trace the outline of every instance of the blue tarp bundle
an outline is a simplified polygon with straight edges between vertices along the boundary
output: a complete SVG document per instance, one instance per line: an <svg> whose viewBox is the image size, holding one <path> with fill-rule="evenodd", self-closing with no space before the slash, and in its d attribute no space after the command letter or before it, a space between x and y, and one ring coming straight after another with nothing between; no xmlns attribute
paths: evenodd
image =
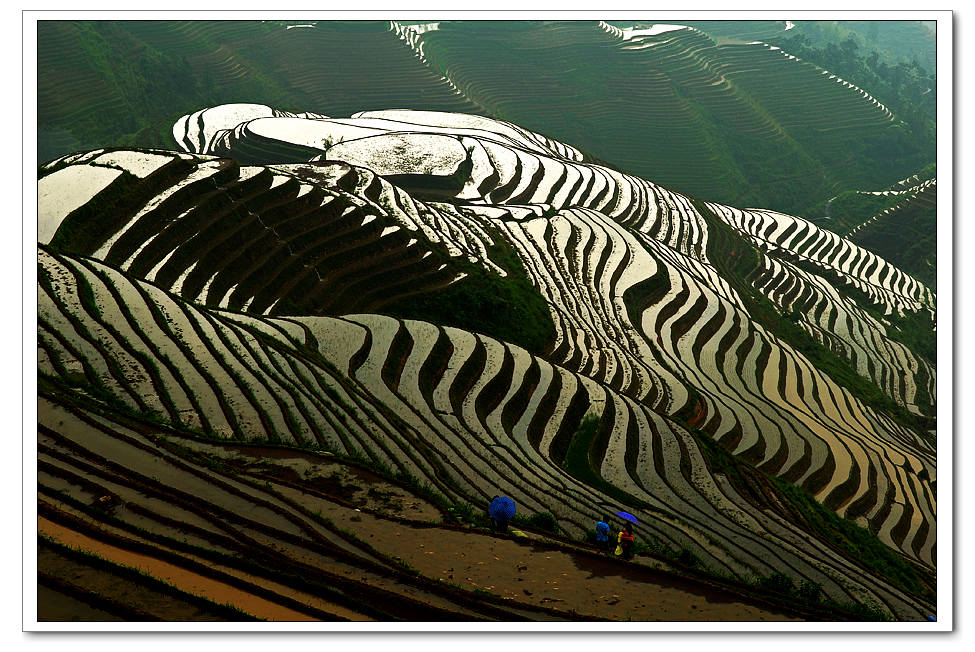
<svg viewBox="0 0 975 652"><path fill-rule="evenodd" d="M494 498L489 505L489 513L492 519L500 521L509 521L516 514L516 507L513 500L505 496L500 496Z"/></svg>

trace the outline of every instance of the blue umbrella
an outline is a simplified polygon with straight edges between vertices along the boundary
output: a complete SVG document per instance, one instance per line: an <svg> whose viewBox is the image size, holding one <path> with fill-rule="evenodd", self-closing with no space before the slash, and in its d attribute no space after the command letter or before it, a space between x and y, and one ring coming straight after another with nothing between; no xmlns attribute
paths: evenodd
<svg viewBox="0 0 975 652"><path fill-rule="evenodd" d="M620 511L615 514L615 515L620 517L637 525L639 522L636 517L629 513Z"/></svg>
<svg viewBox="0 0 975 652"><path fill-rule="evenodd" d="M500 496L494 498L489 505L489 513L492 518L499 521L509 521L514 515L516 511L516 507L514 501L508 497L504 496Z"/></svg>

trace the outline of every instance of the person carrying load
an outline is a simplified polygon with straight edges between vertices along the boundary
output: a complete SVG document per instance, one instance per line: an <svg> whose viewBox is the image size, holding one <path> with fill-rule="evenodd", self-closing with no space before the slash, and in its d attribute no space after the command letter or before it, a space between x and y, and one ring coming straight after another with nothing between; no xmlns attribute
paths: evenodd
<svg viewBox="0 0 975 652"><path fill-rule="evenodd" d="M631 523L626 523L623 530L618 533L618 545L615 554L618 556L623 556L624 559L629 560L633 559L634 549L634 538Z"/></svg>

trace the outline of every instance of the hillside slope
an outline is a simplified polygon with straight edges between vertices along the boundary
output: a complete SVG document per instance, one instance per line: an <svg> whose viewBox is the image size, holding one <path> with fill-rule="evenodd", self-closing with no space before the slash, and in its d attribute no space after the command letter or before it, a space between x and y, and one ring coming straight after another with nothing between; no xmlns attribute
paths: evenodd
<svg viewBox="0 0 975 652"><path fill-rule="evenodd" d="M894 190L882 191L878 194L896 199L896 202L873 215L849 232L848 239L887 258L931 288L936 288L937 276L936 254L937 250L937 179L929 179Z"/></svg>
<svg viewBox="0 0 975 652"><path fill-rule="evenodd" d="M896 324L934 316L934 292L878 256L800 218L700 201L591 162L576 148L504 122L464 114L387 110L336 118L233 104L186 115L172 129L185 154L158 150L96 150L43 165L39 181L39 371L54 392L80 391L125 411L214 438L329 450L415 480L455 504L476 506L503 491L529 512L553 514L565 534L581 538L596 519L623 506L640 517L639 535L661 550L685 551L712 573L744 579L780 575L816 586L831 600L879 605L902 619L930 613L935 559L935 363L914 349ZM480 320L474 304L492 294L506 318Z"/></svg>
<svg viewBox="0 0 975 652"><path fill-rule="evenodd" d="M771 588L723 579L709 580L693 569L659 557L638 557L638 563L626 563L549 533L529 529L526 536L501 536L457 515L419 488L374 472L349 459L322 452L205 440L137 419L116 415L91 402L53 397L39 402L39 620L218 620L357 621L395 620L692 621L856 620L869 613L802 601ZM99 456L111 447L111 461Z"/></svg>
<svg viewBox="0 0 975 652"><path fill-rule="evenodd" d="M730 40L694 28L622 30L599 21L449 21L418 25L376 21L313 21L302 23L239 21L42 21L38 23L38 155L41 162L75 150L124 145L169 147L168 128L175 119L202 106L247 100L293 111L309 106L326 115L346 115L358 110L397 108L475 113L509 121L572 144L620 169L711 201L740 206L761 206L800 213L844 190L885 186L932 161L934 150L906 137L904 123L868 91L758 39Z"/></svg>

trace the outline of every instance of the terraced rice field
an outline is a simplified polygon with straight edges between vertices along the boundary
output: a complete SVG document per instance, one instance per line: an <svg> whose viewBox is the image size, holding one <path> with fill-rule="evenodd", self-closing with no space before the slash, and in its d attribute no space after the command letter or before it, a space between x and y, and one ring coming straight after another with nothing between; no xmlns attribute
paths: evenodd
<svg viewBox="0 0 975 652"><path fill-rule="evenodd" d="M214 434L244 440L263 439L336 450L407 472L452 498L481 503L494 493L505 492L528 510L553 512L568 531L580 533L601 513L612 508L613 500L567 476L553 461L568 429L589 409L601 409L602 427L611 432L600 468L606 480L648 504L643 513L656 535L676 544L694 543L697 553L728 572L764 574L780 566L768 557L783 539L799 543L803 535L749 504L749 499L717 487L695 442L682 428L625 397L489 338L418 322L403 322L376 315L323 318L260 319L219 312L200 313L172 297L155 296L156 310L165 311L175 332L170 338L182 354L177 360L153 351L148 334L134 332L138 322L116 316L129 308L100 279L104 266L40 254L42 269L53 277L64 277L63 265L81 271L99 309L85 334L98 350L111 352L132 396L155 397L155 402L136 409L164 414L196 411L195 422L211 424L221 415L234 424L231 434L213 427ZM868 595L898 609L911 609L908 597L884 588L879 580L863 581L853 590L840 580L851 567L824 548L812 553L799 549L774 553L799 575L823 583L836 598ZM100 458L122 463L139 478L137 459L112 449L119 438L109 433L102 446L89 435L78 441ZM40 373L68 380L62 362L65 345L45 338L40 342L51 362ZM68 311L70 304L46 294L39 309L45 323ZM199 496L206 486L195 489L185 479L167 478L153 465L154 481ZM265 526L290 531L293 527L272 513L249 515ZM520 417L509 405L523 405L538 393L538 408ZM211 329L172 319L177 310L197 320L206 316ZM326 334L328 343L311 359L303 349ZM634 477L625 460L633 444L640 450ZM390 356L405 348L412 353L400 364ZM750 514L751 526L729 515ZM705 543L721 530L723 544ZM91 363L97 378L112 374ZM129 328L111 328L118 321L128 321ZM229 350L226 342L250 342ZM149 301L145 293L136 293L139 304ZM160 370L172 365L175 374Z"/></svg>
<svg viewBox="0 0 975 652"><path fill-rule="evenodd" d="M307 29L293 29L274 21L124 21L39 21L38 26L38 124L44 137L39 155L42 161L69 151L58 147L95 141L103 145L118 145L121 138L170 122L183 111L192 111L202 102L230 102L245 96L267 102L316 105L325 113L343 115L366 108L406 107L453 111L474 111L477 107L421 62L387 21L317 22Z"/></svg>
<svg viewBox="0 0 975 652"><path fill-rule="evenodd" d="M639 535L671 549L686 549L711 570L742 578L779 574L817 584L836 601L874 602L906 620L918 618L932 607L810 526L769 477L801 486L830 510L871 530L898 558L924 575L936 567L935 437L833 377L760 311L765 302L899 407L923 420L935 408L935 365L895 338L883 318L935 311L935 292L882 258L805 220L780 213L707 203L592 162L577 148L508 123L476 116L399 110L361 112L344 119L257 105L233 105L197 111L178 120L172 132L186 153L116 149L53 161L41 170L41 215L52 215L39 246L39 374L54 387L78 388L127 410L222 440L330 451L417 481L455 504L484 505L493 494L507 493L527 512L549 512L568 536L581 537L594 520L624 505L640 517ZM510 280L517 265L549 310L555 335L532 352L486 332L384 314L384 305L489 279ZM229 492L256 506L246 523L231 515L233 500L213 494L211 517L166 509L164 522L192 522L201 537L228 545L219 530L232 527L255 546L285 541L293 565L312 548L355 567L367 563L330 528L251 483L194 472L196 493ZM123 427L79 415L86 435L46 425L42 435L100 461L143 449ZM305 615L365 614L363 604L335 596ZM182 487L187 470L179 464L153 486ZM734 473L720 467L711 445L736 458ZM75 198L54 192L64 178L85 191ZM391 573L389 562L372 555L368 572ZM757 261L746 275L733 270L743 254ZM599 420L594 436L580 434L587 414ZM301 483L287 489L288 500L301 500ZM675 37L681 29L629 38Z"/></svg>
<svg viewBox="0 0 975 652"><path fill-rule="evenodd" d="M869 93L763 41L786 32L788 21L702 22L613 26L601 21L447 21L416 25L384 21L91 21L41 21L38 32L40 161L80 148L141 142L164 147L168 128L180 113L194 116L200 105L250 100L279 107L282 114L313 106L318 114L343 116L393 108L487 115L572 144L587 153L587 160L609 161L616 168L715 202L801 211L835 194L838 189L886 184L861 162L864 149L894 141L896 117ZM308 154L302 139L290 139L291 150L275 138L251 136L232 146L240 160L267 164L275 155ZM178 138L186 138L194 129L180 124Z"/></svg>
<svg viewBox="0 0 975 652"><path fill-rule="evenodd" d="M935 287L937 279L936 255L937 229L937 179L929 179L899 190L881 191L885 194L893 194L898 200L895 205L878 213L850 231L846 236L850 241L883 256L931 287Z"/></svg>
<svg viewBox="0 0 975 652"><path fill-rule="evenodd" d="M728 194L730 186L747 186L753 194L789 183L815 193L810 179L851 154L838 134L879 135L891 122L890 111L866 93L818 68L759 42L743 41L717 42L703 31L683 25L622 30L609 24L578 22L554 24L441 23L433 30L408 38L413 49L471 99L492 114L573 143L637 175L705 197L739 199ZM730 158L708 140L711 133L738 133L750 155ZM572 89L572 103L565 104L566 89ZM502 73L517 70L514 79Z"/></svg>

